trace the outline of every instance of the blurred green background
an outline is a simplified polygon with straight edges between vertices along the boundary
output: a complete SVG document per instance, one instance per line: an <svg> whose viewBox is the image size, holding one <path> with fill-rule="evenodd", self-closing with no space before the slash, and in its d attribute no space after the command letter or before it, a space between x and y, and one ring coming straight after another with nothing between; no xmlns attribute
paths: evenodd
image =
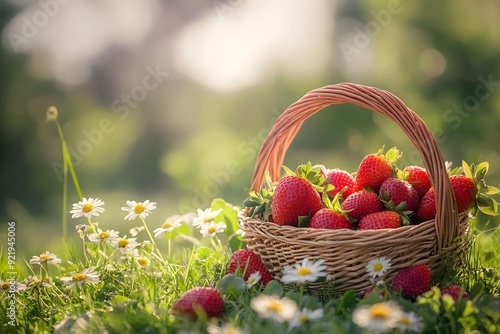
<svg viewBox="0 0 500 334"><path fill-rule="evenodd" d="M122 220L125 215L120 209L127 200L152 200L159 205L147 220L153 229L168 216L206 207L215 196L239 206L246 194L258 149L275 119L286 107L314 88L346 81L379 87L397 95L426 121L429 128L436 134L445 159L460 165L461 159L471 162L489 161L491 168L487 179L492 186L500 183L499 125L500 115L500 2L456 0L438 1L303 1L223 0L191 2L176 0L113 1L43 0L34 2L13 0L0 2L0 24L2 32L0 91L1 120L0 143L3 156L0 201L0 235L4 241L7 220L17 221L17 247L22 256L35 255L61 240L62 212L61 146L55 124L44 121L46 108L56 104L84 196L104 199L106 211L99 219L102 226L126 232L137 223ZM337 106L329 108L306 121L288 152L285 164L291 167L309 161L354 172L361 158L383 146L397 146L405 152L402 165L421 164L414 148L397 126L369 111L350 106ZM79 201L70 183L69 203ZM84 222L69 220L69 233L74 236L74 224Z"/></svg>

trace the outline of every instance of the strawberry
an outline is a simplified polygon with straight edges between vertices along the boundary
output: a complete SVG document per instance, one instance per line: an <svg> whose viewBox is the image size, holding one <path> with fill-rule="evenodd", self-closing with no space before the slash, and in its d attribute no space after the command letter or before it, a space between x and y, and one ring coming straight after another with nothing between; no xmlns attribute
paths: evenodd
<svg viewBox="0 0 500 334"><path fill-rule="evenodd" d="M382 205L377 195L371 191L363 190L355 192L346 198L342 204L342 209L347 212L350 218L354 220L359 220L363 217L371 213L381 211L382 209Z"/></svg>
<svg viewBox="0 0 500 334"><path fill-rule="evenodd" d="M367 215L360 219L357 230L372 230L377 229L396 228L401 226L401 218L398 212L392 211L382 211L378 212L375 212Z"/></svg>
<svg viewBox="0 0 500 334"><path fill-rule="evenodd" d="M249 250L245 249L241 249L234 252L231 257L229 264L227 273L233 274L237 271L243 273L243 277L246 282L251 275L256 272L260 272L261 276L260 281L261 284L265 285L273 279L271 275L259 257L253 252Z"/></svg>
<svg viewBox="0 0 500 334"><path fill-rule="evenodd" d="M403 174L406 181L410 183L417 192L421 199L425 194L431 187L431 183L426 170L419 166L408 166L403 170Z"/></svg>
<svg viewBox="0 0 500 334"><path fill-rule="evenodd" d="M399 271L394 278L392 282L392 288L406 297L411 297L415 298L420 295L430 290L431 273L430 269L427 265L423 264L417 264Z"/></svg>
<svg viewBox="0 0 500 334"><path fill-rule="evenodd" d="M463 298L468 298L469 296L460 286L456 285L452 285L442 288L441 289L441 295L444 296L445 294L450 295L456 302L460 297Z"/></svg>
<svg viewBox="0 0 500 334"><path fill-rule="evenodd" d="M416 212L416 216L417 220L421 221L425 221L429 220L434 219L436 215L435 192L434 188L432 186L425 195L421 199L418 207Z"/></svg>
<svg viewBox="0 0 500 334"><path fill-rule="evenodd" d="M350 221L346 218L344 213L328 208L322 208L314 214L310 221L310 227L313 228L336 229L351 229L352 225Z"/></svg>
<svg viewBox="0 0 500 334"><path fill-rule="evenodd" d="M280 225L285 225L298 226L299 217L304 216L310 217L321 208L321 198L318 191L323 191L324 178L319 168L311 168L311 163L306 164L298 167L295 173L285 167L285 170L288 175L281 178L277 183L272 196L271 212L273 217L274 222Z"/></svg>
<svg viewBox="0 0 500 334"><path fill-rule="evenodd" d="M201 310L205 312L208 317L217 317L222 315L224 308L222 297L216 289L212 287L194 287L183 294L174 304L172 308L173 311L182 314L197 317L197 310Z"/></svg>
<svg viewBox="0 0 500 334"><path fill-rule="evenodd" d="M329 191L329 193L333 198L337 193L341 193L343 199L347 198L353 191L354 185L354 180L353 176L346 171L339 169L333 169L327 171L326 178L326 182L332 185L334 189Z"/></svg>
<svg viewBox="0 0 500 334"><path fill-rule="evenodd" d="M358 191L364 188L369 188L376 192L378 192L382 183L388 178L392 176L394 167L393 164L401 155L400 151L395 148L391 148L385 155L383 147L376 153L365 156L358 167L355 180L354 191Z"/></svg>
<svg viewBox="0 0 500 334"><path fill-rule="evenodd" d="M414 211L417 209L419 202L419 197L417 191L406 181L396 178L391 177L385 180L382 184L380 188L380 197L384 202L389 203L392 201L395 208L400 208L400 205L404 202L404 207L401 207L402 210L409 211Z"/></svg>
<svg viewBox="0 0 500 334"><path fill-rule="evenodd" d="M471 207L475 200L476 194L476 187L474 183L474 180L464 175L450 175L450 180L455 197L457 205L457 209L459 213L467 211Z"/></svg>

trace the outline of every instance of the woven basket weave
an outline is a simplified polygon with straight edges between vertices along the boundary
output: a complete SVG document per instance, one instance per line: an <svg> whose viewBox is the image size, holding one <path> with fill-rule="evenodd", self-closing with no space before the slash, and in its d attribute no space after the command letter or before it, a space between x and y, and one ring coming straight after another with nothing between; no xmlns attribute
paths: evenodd
<svg viewBox="0 0 500 334"><path fill-rule="evenodd" d="M391 267L386 276L389 282L399 270L414 264L427 264L434 274L444 267L452 267L460 261L461 249L467 233L468 221L468 214L457 215L455 200L443 158L432 134L420 117L393 94L376 88L348 83L342 83L313 90L304 95L301 99L289 106L283 114L277 119L268 136L263 143L258 155L251 185L251 190L260 191L267 170L273 182L278 180L286 151L304 121L317 112L330 105L349 103L371 110L391 119L398 124L419 152L432 184L435 188L437 216L433 219L419 224L392 229L355 231L351 230L333 230L291 227L279 225L258 219L246 218L239 222L246 233L247 247L259 255L275 279L280 279L284 266L293 265L307 257L314 260L319 259L325 260L328 274L333 275L335 292L344 292L351 289L363 293L371 284L365 266L372 259L383 256L391 259ZM320 290L326 283L310 283L309 287L314 291Z"/></svg>

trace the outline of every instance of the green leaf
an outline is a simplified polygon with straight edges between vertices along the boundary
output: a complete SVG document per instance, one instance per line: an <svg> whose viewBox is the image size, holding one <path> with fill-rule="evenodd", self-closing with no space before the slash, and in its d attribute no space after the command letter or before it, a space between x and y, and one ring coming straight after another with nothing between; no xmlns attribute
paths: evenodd
<svg viewBox="0 0 500 334"><path fill-rule="evenodd" d="M462 166L464 174L468 177L472 179L474 179L474 177L470 167L463 159L462 164Z"/></svg>
<svg viewBox="0 0 500 334"><path fill-rule="evenodd" d="M237 297L244 293L246 289L246 284L243 278L236 276L232 274L226 274L217 284L217 290L222 294L228 296L233 296Z"/></svg>
<svg viewBox="0 0 500 334"><path fill-rule="evenodd" d="M235 210L233 206L229 204L224 200L220 198L217 198L212 201L211 206L211 210L214 211L221 209L223 210L217 215L216 219L224 221L227 226L226 230L223 233L227 235L231 235L236 232L239 228L237 210Z"/></svg>
<svg viewBox="0 0 500 334"><path fill-rule="evenodd" d="M271 295L277 295L281 297L283 294L283 288L278 281L274 280L271 280L266 286L263 292L264 294Z"/></svg>
<svg viewBox="0 0 500 334"><path fill-rule="evenodd" d="M488 195L493 195L500 194L500 189L496 187L492 186L485 186L483 191L482 192L483 194Z"/></svg>
<svg viewBox="0 0 500 334"><path fill-rule="evenodd" d="M298 227L309 227L311 217L309 216L299 216L298 219Z"/></svg>

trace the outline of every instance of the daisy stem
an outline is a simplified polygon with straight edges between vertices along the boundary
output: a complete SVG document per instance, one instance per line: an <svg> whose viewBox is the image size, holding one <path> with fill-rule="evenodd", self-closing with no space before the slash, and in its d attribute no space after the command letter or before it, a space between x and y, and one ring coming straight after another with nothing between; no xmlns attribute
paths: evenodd
<svg viewBox="0 0 500 334"><path fill-rule="evenodd" d="M150 239L157 253L162 261L166 262L158 248L154 239L150 232L148 227L146 223L144 218L141 218L141 220Z"/></svg>

